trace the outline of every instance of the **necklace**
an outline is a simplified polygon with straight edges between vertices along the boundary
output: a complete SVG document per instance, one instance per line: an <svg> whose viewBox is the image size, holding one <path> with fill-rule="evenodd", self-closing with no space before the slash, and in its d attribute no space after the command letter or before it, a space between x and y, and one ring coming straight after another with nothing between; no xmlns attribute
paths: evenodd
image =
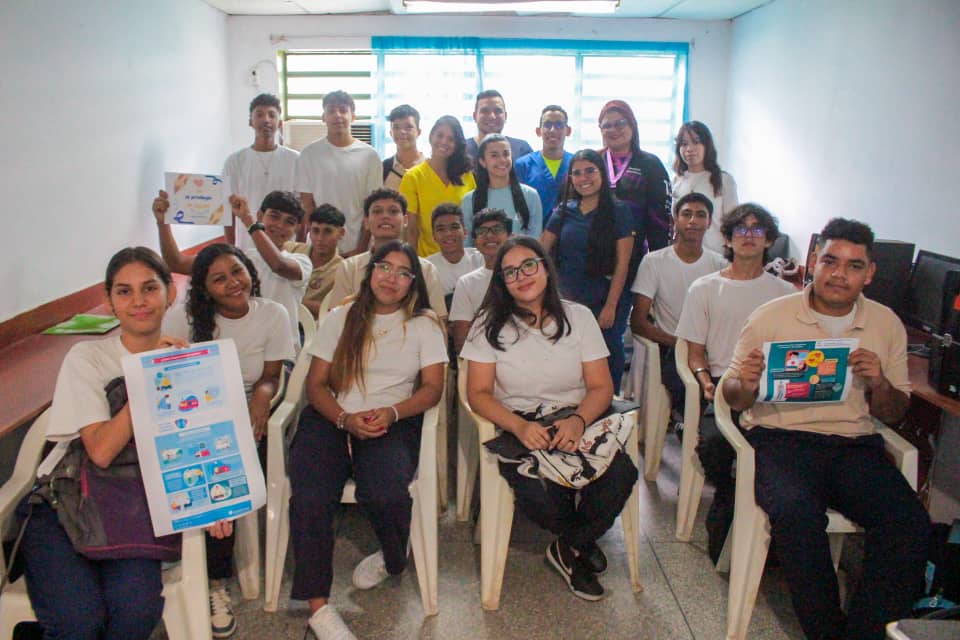
<svg viewBox="0 0 960 640"><path fill-rule="evenodd" d="M265 163L261 156L261 152L255 151L255 155L257 159L264 171L263 176L269 179L270 173L270 169L275 156L275 149L269 152L269 162Z"/></svg>
<svg viewBox="0 0 960 640"><path fill-rule="evenodd" d="M376 338L381 338L385 336L390 332L391 328L382 328L381 329L377 329L373 332Z"/></svg>

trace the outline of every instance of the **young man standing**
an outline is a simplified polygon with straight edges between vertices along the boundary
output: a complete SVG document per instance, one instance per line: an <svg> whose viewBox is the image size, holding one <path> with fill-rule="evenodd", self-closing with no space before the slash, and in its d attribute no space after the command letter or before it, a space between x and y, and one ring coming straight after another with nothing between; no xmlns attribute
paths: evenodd
<svg viewBox="0 0 960 640"><path fill-rule="evenodd" d="M495 90L486 90L477 95L473 116L477 126L478 132L476 137L466 139L466 152L476 163L478 154L478 148L484 137L491 133L502 133L507 117L505 102L501 94ZM511 149L511 158L519 158L533 152L529 144L524 140L507 136Z"/></svg>
<svg viewBox="0 0 960 640"><path fill-rule="evenodd" d="M541 202L545 229L550 216L560 197L572 154L564 150L565 139L571 134L566 111L558 105L548 105L542 111L539 125L536 132L542 143L541 151L528 154L514 161L514 169L520 182L532 187L538 192Z"/></svg>
<svg viewBox="0 0 960 640"><path fill-rule="evenodd" d="M440 247L440 251L425 258L436 267L447 299L447 306L450 307L450 299L460 277L484 264L484 258L476 248L464 246L465 237L464 216L460 207L452 203L444 203L434 209L431 220L433 236Z"/></svg>
<svg viewBox="0 0 960 640"><path fill-rule="evenodd" d="M249 202L260 203L267 194L273 191L290 191L294 189L295 169L299 153L292 149L277 144L277 133L282 131L281 103L273 94L260 94L251 101L249 109L249 126L254 130L255 136L252 146L241 149L228 157L223 168L223 176L229 176L233 194L243 197ZM224 230L227 241L248 253L254 249L254 244L245 227L234 218L232 226L226 226Z"/></svg>
<svg viewBox="0 0 960 640"><path fill-rule="evenodd" d="M292 192L274 191L265 196L255 219L251 212L246 199L239 196L231 196L230 201L234 216L248 232L254 243L254 250L245 252L257 270L261 283L261 296L279 302L288 312L294 344L299 351L300 339L298 323L298 307L305 291L312 269L310 258L302 254L295 254L282 250L283 245L292 239L303 218L303 210L298 197ZM183 254L179 249L169 224L164 223L164 216L169 206L168 194L161 190L152 207L157 223L162 256L172 272L190 275L195 257Z"/></svg>
<svg viewBox="0 0 960 640"><path fill-rule="evenodd" d="M702 387L704 404L713 402L716 383L729 365L738 336L749 315L759 306L776 298L796 292L793 285L764 271L764 266L768 261L768 250L779 236L777 221L770 213L758 205L747 203L734 208L724 218L721 229L725 244L724 257L732 262L719 271L699 278L690 286L679 320L676 335L688 342L688 365ZM735 485L731 476L735 453L717 428L713 416L703 414L700 420L698 453L707 479L715 488L714 498L706 519L709 556L716 563L733 519Z"/></svg>
<svg viewBox="0 0 960 640"><path fill-rule="evenodd" d="M302 302L316 318L323 300L332 288L336 269L343 260L338 251L338 243L344 235L345 215L330 204L323 204L310 214L308 242L289 241L283 247L285 251L307 255L310 259L313 267L308 285L303 297Z"/></svg>
<svg viewBox="0 0 960 640"><path fill-rule="evenodd" d="M384 188L378 188L369 194L363 202L363 225L372 239L372 248L346 259L339 265L335 275L333 288L330 293L332 307L342 304L345 298L358 292L367 266L374 252L385 243L403 238L407 220L407 201L398 191ZM444 297L444 292L434 265L423 258L419 258L428 293L430 306L441 319L446 319L447 313Z"/></svg>
<svg viewBox="0 0 960 640"><path fill-rule="evenodd" d="M350 127L355 118L355 104L353 98L344 91L333 91L323 97L323 121L327 127L327 137L307 145L296 164L296 188L300 193L304 209L312 212L318 204L331 204L344 213L346 218L345 235L338 245L342 255L348 256L367 251L369 243L369 234L363 230L363 199L372 191L382 185L382 166L376 151L369 145L354 138Z"/></svg>
<svg viewBox="0 0 960 640"><path fill-rule="evenodd" d="M767 513L772 535L804 635L815 640L839 638L882 640L886 623L909 616L914 596L922 592L930 525L929 517L905 478L885 456L882 437L875 432L874 419L893 426L902 420L909 406L910 387L907 363L907 335L901 322L890 309L863 296L861 291L873 279L877 266L872 260L873 232L862 222L838 218L830 220L820 234L812 284L803 291L764 304L750 316L739 337L721 391L732 409L742 411L740 422L755 453L757 504ZM857 338L859 347L850 352L847 363L853 372L846 400L836 403L792 404L757 402L759 383L767 364L761 347L768 342L833 338ZM833 508L865 529L862 588L855 594L845 615L842 610L826 527L826 509Z"/></svg>
<svg viewBox="0 0 960 640"><path fill-rule="evenodd" d="M672 245L647 254L641 262L631 291L635 294L630 323L632 332L660 344L661 379L671 395L673 409L678 414L682 413L684 388L676 370L673 352L677 325L687 292L693 281L700 277L724 268L727 263L720 255L703 248L702 241L711 221L713 203L703 194L690 193L678 200L674 207L675 238ZM649 318L653 306L653 321Z"/></svg>
<svg viewBox="0 0 960 640"><path fill-rule="evenodd" d="M421 132L420 125L420 113L407 103L394 108L388 116L391 136L397 147L396 155L384 160L382 164L383 186L398 191L400 183L406 171L423 161L425 156L417 149L417 140Z"/></svg>
<svg viewBox="0 0 960 640"><path fill-rule="evenodd" d="M455 352L459 354L465 342L476 313L484 298L493 274L493 267L498 251L512 233L512 219L501 209L487 208L480 211L474 219L472 233L475 244L483 257L484 265L460 277L454 292L450 315L451 331L454 341Z"/></svg>

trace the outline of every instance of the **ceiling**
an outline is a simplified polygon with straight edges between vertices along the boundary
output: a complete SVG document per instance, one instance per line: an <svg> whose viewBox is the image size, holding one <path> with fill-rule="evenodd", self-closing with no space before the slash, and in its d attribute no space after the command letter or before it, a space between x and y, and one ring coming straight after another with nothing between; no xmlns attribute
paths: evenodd
<svg viewBox="0 0 960 640"><path fill-rule="evenodd" d="M399 0L204 0L210 5L230 15L298 15L323 14L390 13L392 4L397 4ZM622 0L614 16L634 18L659 18L701 20L718 20L733 19L773 0Z"/></svg>

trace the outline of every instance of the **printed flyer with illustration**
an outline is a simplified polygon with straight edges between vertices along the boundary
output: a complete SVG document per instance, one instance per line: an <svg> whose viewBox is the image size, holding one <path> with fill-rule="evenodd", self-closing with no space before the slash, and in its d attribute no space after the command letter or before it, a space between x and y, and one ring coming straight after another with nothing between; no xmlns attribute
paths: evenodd
<svg viewBox="0 0 960 640"><path fill-rule="evenodd" d="M250 423L237 352L232 339L193 344L185 349L167 349L126 356L123 362L137 448L155 535L159 536L205 526L224 519L234 519L265 505L265 484Z"/></svg>
<svg viewBox="0 0 960 640"><path fill-rule="evenodd" d="M819 340L780 342L765 342L762 347L766 365L761 381L757 402L785 403L843 402L847 397L853 378L848 362L850 353L858 348L859 341L855 339L823 339Z"/></svg>
<svg viewBox="0 0 960 640"><path fill-rule="evenodd" d="M211 225L230 226L233 216L227 215L232 211L228 200L231 192L229 183L222 177L214 175L192 174L169 172L164 174L165 190L169 196L170 205L165 216L165 222L173 224Z"/></svg>

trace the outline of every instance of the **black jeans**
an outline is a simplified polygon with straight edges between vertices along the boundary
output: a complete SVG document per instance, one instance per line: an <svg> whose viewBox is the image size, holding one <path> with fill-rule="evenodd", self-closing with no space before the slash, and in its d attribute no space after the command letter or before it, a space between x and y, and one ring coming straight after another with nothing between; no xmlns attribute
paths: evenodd
<svg viewBox="0 0 960 640"><path fill-rule="evenodd" d="M791 592L794 607L806 637L816 640L842 638L853 640L883 640L885 623L910 615L912 601L922 592L930 526L928 515L904 477L885 457L881 436L848 437L755 427L745 433L756 454L756 502L768 515L779 558ZM837 579L829 554L826 508L834 508L865 529L863 588L854 596L846 620L841 612Z"/></svg>
<svg viewBox="0 0 960 640"><path fill-rule="evenodd" d="M546 480L518 475L516 464L501 462L499 466L501 474L513 489L517 508L538 525L559 536L564 545L580 548L593 542L605 533L613 524L630 495L638 477L638 471L628 456L623 451L618 451L605 473L598 479L579 490L579 505L576 501L578 490L562 486Z"/></svg>
<svg viewBox="0 0 960 640"><path fill-rule="evenodd" d="M356 496L358 504L371 523L384 555L387 572L395 576L406 568L412 505L408 487L417 469L422 416L406 418L391 426L385 436L367 440L351 439L352 455L348 452L348 435L308 406L301 415L299 427L290 448L288 468L292 491L290 503L290 530L295 556L294 580L291 597L300 600L329 596L332 579L334 540L334 520L346 481L352 476L356 483Z"/></svg>
<svg viewBox="0 0 960 640"><path fill-rule="evenodd" d="M671 401L671 410L678 413L682 414L685 400L685 387L677 371L675 357L675 347L662 345L658 345L660 352L660 359L661 381L664 386L667 390Z"/></svg>

